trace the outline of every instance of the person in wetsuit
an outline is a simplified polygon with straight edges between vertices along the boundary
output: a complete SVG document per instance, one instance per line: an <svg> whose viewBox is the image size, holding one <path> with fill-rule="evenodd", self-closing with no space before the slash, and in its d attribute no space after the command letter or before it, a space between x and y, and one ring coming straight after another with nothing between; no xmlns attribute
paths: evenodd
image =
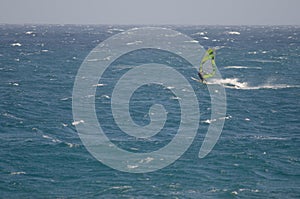
<svg viewBox="0 0 300 199"><path fill-rule="evenodd" d="M199 72L198 71L198 75L202 83L203 82L205 81L201 73Z"/></svg>

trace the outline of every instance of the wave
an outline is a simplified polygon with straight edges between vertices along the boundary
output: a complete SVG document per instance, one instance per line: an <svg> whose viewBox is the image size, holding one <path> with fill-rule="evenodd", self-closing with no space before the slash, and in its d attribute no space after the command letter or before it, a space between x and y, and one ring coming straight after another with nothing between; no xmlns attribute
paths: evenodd
<svg viewBox="0 0 300 199"><path fill-rule="evenodd" d="M131 69L135 66L132 65L118 65L114 66L115 70L114 68L113 71L117 71Z"/></svg>
<svg viewBox="0 0 300 199"><path fill-rule="evenodd" d="M186 43L199 43L199 41L195 40L191 40L187 41L183 41Z"/></svg>
<svg viewBox="0 0 300 199"><path fill-rule="evenodd" d="M198 35L202 36L207 35L208 32L204 31L205 32L198 32L191 34L194 35Z"/></svg>
<svg viewBox="0 0 300 199"><path fill-rule="evenodd" d="M22 171L18 171L16 172L12 172L9 174L14 175L22 175L27 173Z"/></svg>
<svg viewBox="0 0 300 199"><path fill-rule="evenodd" d="M279 60L269 59L248 59L245 61L251 62L266 63L276 63L281 62ZM251 54L255 54L255 52L250 52L250 54L253 53Z"/></svg>
<svg viewBox="0 0 300 199"><path fill-rule="evenodd" d="M251 138L259 140L290 140L290 138L277 137L273 136L259 136L258 135L251 137Z"/></svg>
<svg viewBox="0 0 300 199"><path fill-rule="evenodd" d="M240 35L240 32L236 31L229 31L225 33L228 33L226 34L233 35Z"/></svg>
<svg viewBox="0 0 300 199"><path fill-rule="evenodd" d="M226 88L233 89L245 90L249 90L268 89L277 89L294 88L300 88L300 85L296 85L278 84L266 84L255 86L251 86L246 82L240 82L238 78L227 78L225 79L215 79L211 80L206 84L216 84L221 85Z"/></svg>
<svg viewBox="0 0 300 199"><path fill-rule="evenodd" d="M256 67L242 66L227 66L223 68L230 69L259 69L259 70L263 68L259 67Z"/></svg>
<svg viewBox="0 0 300 199"><path fill-rule="evenodd" d="M208 119L200 122L204 123L209 124L213 122L216 122L218 120L216 119ZM227 116L219 118L217 119L222 120L228 120L232 118L232 116L231 115L227 115Z"/></svg>
<svg viewBox="0 0 300 199"><path fill-rule="evenodd" d="M72 99L72 97L66 97L59 99L62 101L66 101Z"/></svg>
<svg viewBox="0 0 300 199"><path fill-rule="evenodd" d="M22 44L17 42L18 43L12 43L11 46L15 47L15 46L19 47L23 45Z"/></svg>
<svg viewBox="0 0 300 199"><path fill-rule="evenodd" d="M139 41L129 42L125 44L128 45L138 45L144 42L142 41L137 40Z"/></svg>
<svg viewBox="0 0 300 199"><path fill-rule="evenodd" d="M51 141L51 142L61 144L61 143L69 147L69 148L78 147L79 145L64 141L60 140L56 138L54 138L48 135L43 134L42 136L43 138Z"/></svg>
<svg viewBox="0 0 300 199"><path fill-rule="evenodd" d="M32 130L36 131L43 139L48 140L53 143L59 144L63 144L64 146L68 146L70 148L77 147L81 146L80 145L73 143L67 142L56 138L46 134L41 130L37 128L32 128ZM61 124L65 127L69 125L66 124Z"/></svg>

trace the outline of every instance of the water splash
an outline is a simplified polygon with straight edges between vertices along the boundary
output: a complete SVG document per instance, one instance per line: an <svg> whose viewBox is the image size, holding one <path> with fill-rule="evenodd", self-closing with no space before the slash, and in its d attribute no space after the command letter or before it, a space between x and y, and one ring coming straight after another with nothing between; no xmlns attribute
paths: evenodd
<svg viewBox="0 0 300 199"><path fill-rule="evenodd" d="M280 84L273 84L268 82L268 83L256 86L252 86L247 83L249 82L242 82L237 78L228 78L224 79L213 79L206 83L209 84L216 84L221 85L226 88L233 89L245 90L249 90L268 89L278 89L295 88L300 88L300 85L296 85Z"/></svg>

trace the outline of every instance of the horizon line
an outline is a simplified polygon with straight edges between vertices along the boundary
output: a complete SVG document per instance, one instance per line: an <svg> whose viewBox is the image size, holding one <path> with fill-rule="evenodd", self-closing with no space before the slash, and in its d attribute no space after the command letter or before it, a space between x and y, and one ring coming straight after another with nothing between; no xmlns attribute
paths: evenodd
<svg viewBox="0 0 300 199"><path fill-rule="evenodd" d="M87 25L96 26L300 26L300 24L153 24L148 23L146 24L138 24L140 23L134 24L135 23L129 24L131 23L126 24L108 23L30 23L12 23L0 22L0 25L47 25L66 26L70 25L79 26L89 26Z"/></svg>

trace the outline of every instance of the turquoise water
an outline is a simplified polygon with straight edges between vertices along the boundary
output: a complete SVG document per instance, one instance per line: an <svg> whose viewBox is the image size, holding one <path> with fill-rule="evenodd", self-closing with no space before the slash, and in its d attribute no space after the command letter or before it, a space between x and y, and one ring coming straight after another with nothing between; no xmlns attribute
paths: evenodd
<svg viewBox="0 0 300 199"><path fill-rule="evenodd" d="M300 102L300 68L300 28L289 26L229 26L172 26L168 27L188 35L205 47L217 47L216 63L223 78L227 97L227 110L224 128L219 140L209 155L202 159L198 159L198 152L209 124L213 122L210 118L209 94L206 87L190 80L199 100L201 113L199 130L190 148L176 161L167 167L151 173L139 174L126 173L111 169L94 158L83 145L73 124L72 107L72 91L77 71L88 53L101 42L113 35L133 27L119 26L0 25L0 32L0 157L0 194L2 198L300 198L300 192ZM162 131L149 140L137 141L120 132L114 121L110 109L110 95L114 81L110 74L119 76L129 70L126 66L131 66L141 62L145 56L155 59L160 56L169 56L162 53L143 51L129 54L116 62L106 74L106 79L102 83L108 85L103 89L97 89L96 101L98 118L109 138L121 148L139 153L157 150L171 141L179 125L179 105L171 92L158 85L143 86L136 91L130 103L132 119L141 126L149 123L149 117L144 117L152 103L160 102L171 115ZM184 60L173 58L171 64L188 79L196 74L195 69L186 67ZM158 58L157 62L164 63L164 59Z"/></svg>

